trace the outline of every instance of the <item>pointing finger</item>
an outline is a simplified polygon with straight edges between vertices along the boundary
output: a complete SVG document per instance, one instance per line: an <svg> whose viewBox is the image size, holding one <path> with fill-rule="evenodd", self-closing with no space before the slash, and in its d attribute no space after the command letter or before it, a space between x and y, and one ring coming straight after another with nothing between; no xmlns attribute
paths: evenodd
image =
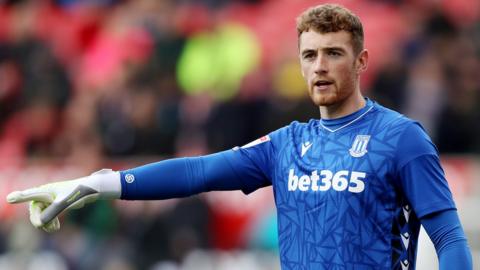
<svg viewBox="0 0 480 270"><path fill-rule="evenodd" d="M54 200L54 196L49 192L48 193L45 189L37 188L33 188L22 191L15 191L7 195L7 199L6 197L8 203L19 203L36 200L37 201L50 203Z"/></svg>

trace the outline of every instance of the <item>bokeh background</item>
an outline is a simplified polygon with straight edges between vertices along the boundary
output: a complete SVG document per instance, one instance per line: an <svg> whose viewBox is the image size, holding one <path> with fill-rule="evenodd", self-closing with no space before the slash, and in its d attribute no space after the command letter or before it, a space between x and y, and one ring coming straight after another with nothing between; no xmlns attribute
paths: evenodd
<svg viewBox="0 0 480 270"><path fill-rule="evenodd" d="M123 169L171 157L201 155L242 145L295 120L305 121L319 117L318 111L309 100L299 71L295 17L306 8L325 1L295 0L46 0L16 1L0 0L0 198L4 198L8 192L52 181L80 177L102 168ZM141 202L103 201L63 215L61 232L49 235L29 225L26 205L10 206L0 199L0 269L99 269L112 270L149 269L162 270L193 269L279 269L277 246L275 212L271 188L265 188L247 196L239 192L213 192L180 200ZM442 154L442 159L473 253L476 269L480 269L480 219L478 213L480 200L480 0L378 0L348 1L337 1L353 10L363 20L371 62L368 71L362 78L362 89L365 95L420 121L432 137ZM436 254L426 239L419 250L419 269L434 269Z"/></svg>

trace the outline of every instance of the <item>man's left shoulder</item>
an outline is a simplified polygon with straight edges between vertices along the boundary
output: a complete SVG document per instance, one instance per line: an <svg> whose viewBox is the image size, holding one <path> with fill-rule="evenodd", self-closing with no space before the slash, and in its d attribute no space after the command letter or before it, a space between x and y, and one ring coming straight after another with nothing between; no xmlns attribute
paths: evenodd
<svg viewBox="0 0 480 270"><path fill-rule="evenodd" d="M419 123L414 120L409 118L401 113L391 109L383 106L377 103L374 103L374 108L373 112L372 117L379 128L384 129L388 129L395 128L404 129L413 124Z"/></svg>

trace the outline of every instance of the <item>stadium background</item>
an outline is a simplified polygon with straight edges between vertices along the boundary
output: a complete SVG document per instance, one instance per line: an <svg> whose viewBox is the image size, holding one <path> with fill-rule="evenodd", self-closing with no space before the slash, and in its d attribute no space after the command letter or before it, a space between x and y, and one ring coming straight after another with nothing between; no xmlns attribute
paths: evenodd
<svg viewBox="0 0 480 270"><path fill-rule="evenodd" d="M231 148L253 140L296 119L304 121L319 114L308 99L297 61L295 17L307 7L325 1L249 0L150 0L122 1L110 0L4 1L0 3L0 199L11 191L51 181L79 177L104 167L122 169L170 157L198 155ZM240 192L215 192L180 200L148 202L100 202L63 216L61 232L49 235L30 226L25 205L11 206L0 200L0 269L173 269L278 269L274 204L270 188L265 188L246 197ZM480 269L480 159L480 2L469 0L422 0L348 1L334 1L345 4L363 19L371 60L369 68L362 80L362 88L366 95L413 118L420 120L442 152L442 160L473 252L475 269ZM423 241L418 255L422 259L418 269L434 269L436 255L428 241Z"/></svg>

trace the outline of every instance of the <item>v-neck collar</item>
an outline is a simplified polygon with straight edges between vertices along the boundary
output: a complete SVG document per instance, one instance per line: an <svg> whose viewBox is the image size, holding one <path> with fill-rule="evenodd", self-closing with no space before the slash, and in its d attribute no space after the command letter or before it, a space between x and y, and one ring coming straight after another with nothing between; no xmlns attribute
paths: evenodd
<svg viewBox="0 0 480 270"><path fill-rule="evenodd" d="M365 98L366 102L365 106L359 110L348 115L339 118L331 119L320 119L319 124L322 128L332 133L340 130L354 123L360 119L370 111L374 108L374 102L368 98Z"/></svg>

